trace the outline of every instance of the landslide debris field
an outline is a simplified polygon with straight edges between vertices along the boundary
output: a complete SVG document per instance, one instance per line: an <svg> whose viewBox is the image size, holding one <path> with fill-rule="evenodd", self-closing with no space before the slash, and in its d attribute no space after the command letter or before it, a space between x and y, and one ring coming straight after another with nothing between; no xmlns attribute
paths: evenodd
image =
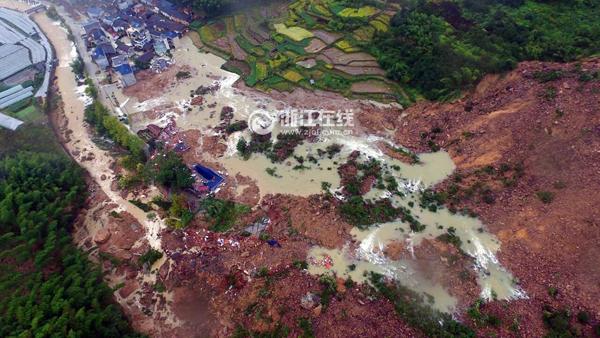
<svg viewBox="0 0 600 338"><path fill-rule="evenodd" d="M139 269L138 256L150 252L147 244L134 244L148 231L115 205L107 204L83 222L88 230L80 230L82 246L91 249L96 242L113 285L120 286L118 298L138 329L156 335L208 332L218 335L261 333L362 336L467 333L538 336L554 328L547 318L558 318L568 324L561 329L591 334L597 312L593 248L584 255L574 254L580 245L591 248L598 237L593 206L583 204L570 223L573 231L557 230L553 219L564 219L576 199L593 203L599 169L592 159L598 146L598 63L563 65L526 64L504 77L487 77L473 93L453 104L420 103L402 112L397 106L350 101L357 112L355 135L324 138L271 136L262 137L228 128L246 119L249 105L267 105L280 112L290 108L284 102L250 91L231 89L232 75L218 69L218 63L196 68L199 80L208 72L219 86L202 94L203 108L175 111L170 118L177 122L171 140L184 140L189 149L181 154L186 164L202 163L226 174L226 183L208 204L191 202L196 217L182 229L167 226L159 235L162 257L150 263L150 269ZM162 223L173 217L170 206L178 199L164 191L167 207L141 184L121 187L153 219ZM574 182L575 177L568 177L555 156L563 157L588 179ZM135 129L153 121L163 126L168 120L143 111ZM562 250L575 250L566 266L552 245L557 240ZM339 105L345 99L335 95L321 101L318 106ZM213 112L212 103L226 97L232 105ZM136 174L118 167L118 178ZM583 325L574 314L593 317ZM206 119L210 115L210 123L188 122L192 119ZM196 52L182 47L174 55ZM167 92L176 91L180 83L172 83ZM242 137L250 147L237 147ZM179 81L186 89L193 79ZM451 321L452 315L464 324Z"/></svg>
<svg viewBox="0 0 600 338"><path fill-rule="evenodd" d="M458 336L541 337L591 336L598 334L600 314L598 202L600 198L600 63L596 58L568 64L525 62L504 76L488 76L459 100L449 103L415 102L415 95L384 78L385 74L362 46L378 32L386 31L396 6L382 2L351 8L329 0L307 0L256 8L194 27L199 33L178 39L172 51L174 65L162 73L140 72L136 86L110 89L129 117L126 128L97 101L85 111L83 106L94 86L88 84L77 87L68 63L77 56L67 33L41 13L35 17L51 38L59 59L54 89L61 99L52 106L53 124L67 152L90 173L86 205L73 227L76 244L100 264L106 280L135 330L156 337L234 336L311 337L443 337ZM351 134L328 134L325 127L302 128L308 133L286 134L277 126L269 135L253 134L248 128L248 115L257 111L276 117L297 108L321 110L350 109L355 113ZM209 197L189 181L197 163L216 171L226 180ZM342 18L359 18L362 24L349 30L334 26ZM158 137L146 139L151 155L145 159L141 138L155 130ZM348 97L414 103L409 108ZM229 60L195 50L198 36L205 47ZM10 145L11 138L0 132L0 143ZM37 130L28 128L16 136L24 138ZM110 88L99 80L100 90Z"/></svg>
<svg viewBox="0 0 600 338"><path fill-rule="evenodd" d="M353 98L372 98L389 101L396 100L406 103L414 101L415 97L393 82L385 78L385 71L380 68L376 59L365 51L363 46L372 39L377 31L383 32L389 29L390 19L399 8L397 4L378 3L378 8L366 5L359 8L348 7L338 2L326 0L299 0L286 5L276 1L264 6L252 6L242 13L211 20L206 24L192 25L197 31L204 46L216 53L230 59L223 68L242 75L246 84L264 90L290 91L296 87L334 91ZM345 21L353 21L351 30L344 26Z"/></svg>

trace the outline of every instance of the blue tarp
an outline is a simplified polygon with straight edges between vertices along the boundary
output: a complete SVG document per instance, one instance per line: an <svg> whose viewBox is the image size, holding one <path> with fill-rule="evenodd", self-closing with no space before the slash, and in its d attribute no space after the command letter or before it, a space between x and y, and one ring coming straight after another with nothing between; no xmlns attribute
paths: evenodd
<svg viewBox="0 0 600 338"><path fill-rule="evenodd" d="M129 74L134 72L129 64L122 64L116 68L118 72L122 75L124 75Z"/></svg>
<svg viewBox="0 0 600 338"><path fill-rule="evenodd" d="M201 175L205 182L205 185L209 188L211 192L215 190L225 179L216 172L209 168L201 165L197 164L193 166L197 173Z"/></svg>
<svg viewBox="0 0 600 338"><path fill-rule="evenodd" d="M101 47L96 47L92 56L95 59L102 58L100 57L105 57L105 54Z"/></svg>

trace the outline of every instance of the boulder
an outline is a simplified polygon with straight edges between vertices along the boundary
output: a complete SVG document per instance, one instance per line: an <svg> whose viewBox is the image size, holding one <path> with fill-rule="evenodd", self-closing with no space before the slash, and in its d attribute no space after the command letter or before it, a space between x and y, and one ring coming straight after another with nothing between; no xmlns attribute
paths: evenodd
<svg viewBox="0 0 600 338"><path fill-rule="evenodd" d="M93 239L95 243L99 244L103 244L107 242L110 239L111 233L107 228L103 228L99 230L98 230Z"/></svg>

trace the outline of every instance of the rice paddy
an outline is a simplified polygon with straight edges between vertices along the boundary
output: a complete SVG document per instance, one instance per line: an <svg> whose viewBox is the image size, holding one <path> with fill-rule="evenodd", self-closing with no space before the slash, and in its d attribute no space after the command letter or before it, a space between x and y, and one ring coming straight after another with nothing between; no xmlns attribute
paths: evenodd
<svg viewBox="0 0 600 338"><path fill-rule="evenodd" d="M387 31L390 19L387 5L382 2L376 5L353 8L334 0L296 0L284 10L274 4L249 9L242 13L218 18L196 27L204 46L220 55L226 54L230 61L223 66L241 75L247 85L263 90L289 91L296 87L333 91L348 97L375 99L385 101L398 101L404 105L414 101L398 84L387 80L384 72L373 57L360 47L370 41L378 31Z"/></svg>

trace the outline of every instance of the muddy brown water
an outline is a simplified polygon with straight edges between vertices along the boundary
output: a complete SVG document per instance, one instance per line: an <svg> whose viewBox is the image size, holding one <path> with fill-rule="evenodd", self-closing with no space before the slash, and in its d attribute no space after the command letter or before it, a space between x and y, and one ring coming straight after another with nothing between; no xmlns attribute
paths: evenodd
<svg viewBox="0 0 600 338"><path fill-rule="evenodd" d="M424 189L438 183L453 172L455 166L446 152L437 153L420 155L421 163L413 165L403 165L399 171L391 170L386 171L395 177L403 189L405 196L401 197L382 190L374 189L365 197L371 200L389 198L395 206L400 206L410 209L413 217L426 226L424 231L414 232L406 222L398 221L374 225L367 230L353 229L351 234L358 243L356 249L351 250L349 245L337 250L315 247L308 253L309 271L314 274L332 273L341 277L351 277L354 281L367 282L367 272L372 271L382 274L425 296L426 300L430 301L433 308L446 312L456 311L457 300L441 284L430 278L430 274L417 266L413 249L421 243L423 239L434 239L447 232L450 227L455 228L455 233L462 241L460 249L472 258L472 268L477 272L481 298L488 300L494 298L508 300L526 297L525 293L515 282L513 276L498 262L497 253L500 249L500 242L491 234L485 231L485 227L479 219L452 213L443 207L434 212L419 207L419 196ZM403 259L395 260L382 253L389 243L401 241L413 255L413 259ZM384 157L379 158L384 163L395 163ZM323 264L330 259L331 267ZM348 269L350 265L357 267L353 270Z"/></svg>

